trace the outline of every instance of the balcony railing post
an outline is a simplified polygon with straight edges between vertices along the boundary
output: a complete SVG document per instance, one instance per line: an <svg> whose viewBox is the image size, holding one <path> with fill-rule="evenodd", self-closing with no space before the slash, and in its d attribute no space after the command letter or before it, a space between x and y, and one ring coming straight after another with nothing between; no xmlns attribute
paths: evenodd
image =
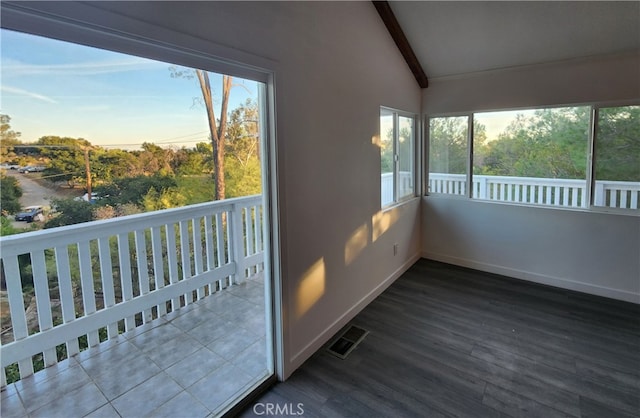
<svg viewBox="0 0 640 418"><path fill-rule="evenodd" d="M597 181L595 182L594 193L594 205L597 206L605 206L605 183L601 181Z"/></svg>
<svg viewBox="0 0 640 418"><path fill-rule="evenodd" d="M479 183L479 194L477 198L482 199L486 199L487 197L487 193L488 177L486 176L477 176Z"/></svg>
<svg viewBox="0 0 640 418"><path fill-rule="evenodd" d="M236 284L241 282L245 276L245 265L244 260L245 256L244 251L245 244L244 246L245 237L243 225L243 207L237 204L234 204L229 214L231 219L230 220L231 234L229 235L231 260L236 266L236 271L231 281Z"/></svg>

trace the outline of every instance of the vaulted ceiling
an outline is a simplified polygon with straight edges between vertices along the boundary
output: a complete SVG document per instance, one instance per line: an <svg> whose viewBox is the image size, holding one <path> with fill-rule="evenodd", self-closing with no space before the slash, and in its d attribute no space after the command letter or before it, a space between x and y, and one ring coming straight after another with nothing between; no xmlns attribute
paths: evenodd
<svg viewBox="0 0 640 418"><path fill-rule="evenodd" d="M425 72L429 79L446 76L489 70L631 51L640 51L640 2L584 1L575 2L553 1L498 1L494 2L422 1L390 1L390 6Z"/></svg>

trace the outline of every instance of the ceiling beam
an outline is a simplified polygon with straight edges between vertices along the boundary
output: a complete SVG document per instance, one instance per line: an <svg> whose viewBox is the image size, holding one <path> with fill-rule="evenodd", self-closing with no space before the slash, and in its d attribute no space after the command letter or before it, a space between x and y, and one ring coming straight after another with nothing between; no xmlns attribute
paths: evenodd
<svg viewBox="0 0 640 418"><path fill-rule="evenodd" d="M414 53L388 2L389 1L372 1L372 2L379 14L392 38L396 44L417 81L419 86L424 89L428 87L428 79L420 63Z"/></svg>

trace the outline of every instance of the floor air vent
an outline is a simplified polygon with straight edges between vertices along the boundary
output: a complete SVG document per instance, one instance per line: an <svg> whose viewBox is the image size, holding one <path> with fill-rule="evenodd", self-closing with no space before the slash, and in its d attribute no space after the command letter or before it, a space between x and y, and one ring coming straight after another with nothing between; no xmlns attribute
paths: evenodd
<svg viewBox="0 0 640 418"><path fill-rule="evenodd" d="M370 332L366 330L352 325L343 332L342 335L329 346L328 351L335 356L344 359L348 356L365 337Z"/></svg>

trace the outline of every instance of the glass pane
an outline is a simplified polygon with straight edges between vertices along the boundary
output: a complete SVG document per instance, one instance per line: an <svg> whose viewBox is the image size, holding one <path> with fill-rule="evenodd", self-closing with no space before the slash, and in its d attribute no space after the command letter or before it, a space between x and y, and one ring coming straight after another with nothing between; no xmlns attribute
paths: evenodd
<svg viewBox="0 0 640 418"><path fill-rule="evenodd" d="M429 119L429 193L437 193L466 195L467 168L468 116L458 116L456 117L442 117Z"/></svg>
<svg viewBox="0 0 640 418"><path fill-rule="evenodd" d="M640 196L640 106L626 106L600 109L595 140L595 174L594 205L598 206L624 208L637 210Z"/></svg>
<svg viewBox="0 0 640 418"><path fill-rule="evenodd" d="M386 206L394 201L394 180L393 176L394 170L394 135L393 112L386 109L381 109L380 116L380 129L381 175L381 206Z"/></svg>
<svg viewBox="0 0 640 418"><path fill-rule="evenodd" d="M9 383L19 380L31 366L42 377L45 368L85 350L92 363L89 375L102 390L122 386L123 375L97 376L100 370L124 368L151 373L154 389L161 393L189 386L200 415L218 415L273 375L269 262L269 214L262 182L264 168L261 149L265 136L266 85L259 82L10 31L2 30L1 44L2 94L0 173L2 200L18 201L11 209L12 221L3 215L2 233L16 234L16 255L0 253L2 266L16 266L6 277L8 300L38 300L38 318L30 321L18 308L3 316L1 346L37 345L39 355L27 355L4 369ZM119 414L151 415L167 398L143 401L131 396L114 407ZM65 382L54 378L42 382L41 392L52 391L71 399L68 405L81 405L72 392L59 391ZM113 364L109 340L123 341L127 331L127 344L119 344L118 364ZM14 330L32 336L47 328L51 339L14 338ZM81 317L88 329L81 334L69 322ZM135 385L112 395L122 400ZM112 323L101 323L96 312L110 316ZM69 416L81 416L86 413L72 407ZM56 347L52 340L67 341ZM223 200L234 197L233 206ZM34 170L10 169L29 166ZM32 211L19 209L37 205ZM44 241L50 246L35 246Z"/></svg>
<svg viewBox="0 0 640 418"><path fill-rule="evenodd" d="M474 138L473 197L480 199L569 207L586 207L586 187L587 153L589 132L590 106L561 108L479 113L474 115Z"/></svg>
<svg viewBox="0 0 640 418"><path fill-rule="evenodd" d="M399 116L398 121L399 136L397 148L398 160L398 166L397 193L398 199L409 196L413 196L414 192L414 128L414 119L410 117Z"/></svg>

